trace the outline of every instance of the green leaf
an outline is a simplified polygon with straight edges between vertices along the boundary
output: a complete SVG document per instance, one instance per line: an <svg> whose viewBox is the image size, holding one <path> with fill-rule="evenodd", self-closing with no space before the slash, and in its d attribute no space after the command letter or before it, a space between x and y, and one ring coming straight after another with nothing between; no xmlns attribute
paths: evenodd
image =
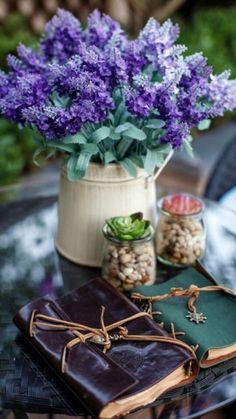
<svg viewBox="0 0 236 419"><path fill-rule="evenodd" d="M121 158L122 160L125 155L127 151L131 145L133 141L132 139L128 138L122 138L119 142L116 148L116 151L119 161Z"/></svg>
<svg viewBox="0 0 236 419"><path fill-rule="evenodd" d="M81 152L77 161L76 168L75 168L77 173L78 173L79 178L83 177L85 174L87 169L92 155L86 152Z"/></svg>
<svg viewBox="0 0 236 419"><path fill-rule="evenodd" d="M115 103L119 102L122 98L122 94L120 88L116 88L113 94Z"/></svg>
<svg viewBox="0 0 236 419"><path fill-rule="evenodd" d="M68 144L86 144L87 142L87 140L85 136L81 134L76 134L72 136L67 136L62 139L63 143Z"/></svg>
<svg viewBox="0 0 236 419"><path fill-rule="evenodd" d="M193 148L192 147L191 143L186 139L185 141L184 139L183 146L184 150L188 153L187 154L193 158L194 156Z"/></svg>
<svg viewBox="0 0 236 419"><path fill-rule="evenodd" d="M116 161L116 158L113 152L111 151L106 151L104 155L104 161L105 165L110 163L111 162Z"/></svg>
<svg viewBox="0 0 236 419"><path fill-rule="evenodd" d="M38 161L37 162L37 158L44 150L45 152L45 147L43 146L39 147L35 150L35 151L33 155L33 158L32 159L34 164L38 167L40 167L40 165Z"/></svg>
<svg viewBox="0 0 236 419"><path fill-rule="evenodd" d="M71 155L68 160L67 163L67 168L68 178L70 181L74 181L82 178L85 174L91 158L91 154L82 152L78 155Z"/></svg>
<svg viewBox="0 0 236 419"><path fill-rule="evenodd" d="M165 122L159 119L149 119L147 125L146 123L145 127L155 129L159 129L165 126Z"/></svg>
<svg viewBox="0 0 236 419"><path fill-rule="evenodd" d="M126 123L119 125L115 128L114 132L117 133L121 133L125 131L130 127L130 123L128 122L127 121Z"/></svg>
<svg viewBox="0 0 236 419"><path fill-rule="evenodd" d="M98 153L99 150L97 145L92 143L86 143L88 144L81 145L81 152L90 154L92 155Z"/></svg>
<svg viewBox="0 0 236 419"><path fill-rule="evenodd" d="M127 122L125 123L120 125L115 128L115 132L118 133L122 133L126 136L136 140L141 141L146 139L146 135L144 131L138 128L133 124L129 122Z"/></svg>
<svg viewBox="0 0 236 419"><path fill-rule="evenodd" d="M162 144L158 145L156 148L155 146L155 150L159 152L159 153L168 154L172 151L172 148L170 144Z"/></svg>
<svg viewBox="0 0 236 419"><path fill-rule="evenodd" d="M51 99L53 103L56 107L63 108L67 107L70 101L70 97L68 96L61 96L57 93L59 92L54 91L51 96Z"/></svg>
<svg viewBox="0 0 236 419"><path fill-rule="evenodd" d="M159 167L157 168L161 167L164 161L164 157L162 152L161 154L158 150L154 149L156 150L153 150L153 152L155 155L155 159L156 167Z"/></svg>
<svg viewBox="0 0 236 419"><path fill-rule="evenodd" d="M49 152L45 157L46 159L50 159L50 158L55 156L56 154L56 150L53 150Z"/></svg>
<svg viewBox="0 0 236 419"><path fill-rule="evenodd" d="M73 153L75 148L74 145L70 144L72 145L63 144L63 142L51 141L49 141L45 144L49 147L57 149L61 151L67 152L69 153Z"/></svg>
<svg viewBox="0 0 236 419"><path fill-rule="evenodd" d="M108 117L111 122L112 125L114 125L115 119L114 114L111 112L109 112Z"/></svg>
<svg viewBox="0 0 236 419"><path fill-rule="evenodd" d="M126 111L125 106L122 100L121 103L118 105L116 110L114 114L114 125L117 126L119 125L121 118L125 112Z"/></svg>
<svg viewBox="0 0 236 419"><path fill-rule="evenodd" d="M132 161L128 158L126 158L122 160L121 159L120 163L124 168L131 176L136 177L137 175L137 170L135 166Z"/></svg>
<svg viewBox="0 0 236 419"><path fill-rule="evenodd" d="M35 143L39 145L44 145L46 143L44 138L39 133L33 129L32 132L32 138Z"/></svg>
<svg viewBox="0 0 236 419"><path fill-rule="evenodd" d="M144 131L136 127L135 125L131 124L130 124L129 128L124 132L125 136L140 141L142 141L146 139L146 135Z"/></svg>
<svg viewBox="0 0 236 419"><path fill-rule="evenodd" d="M77 180L78 178L76 171L76 166L78 158L78 156L76 155L71 155L67 161L67 171L68 179L71 181Z"/></svg>
<svg viewBox="0 0 236 419"><path fill-rule="evenodd" d="M148 175L152 175L153 174L156 167L160 167L163 163L163 154L159 152L159 151L155 149L156 150L148 150L145 159L144 164L144 168Z"/></svg>
<svg viewBox="0 0 236 419"><path fill-rule="evenodd" d="M211 120L207 119L206 119L202 121L198 124L198 129L201 130L205 130L209 128L211 123Z"/></svg>
<svg viewBox="0 0 236 419"><path fill-rule="evenodd" d="M104 126L99 128L92 133L91 138L96 144L105 139L109 137L111 129L108 127Z"/></svg>
<svg viewBox="0 0 236 419"><path fill-rule="evenodd" d="M188 135L186 139L190 144L193 140L193 136L192 135Z"/></svg>
<svg viewBox="0 0 236 419"><path fill-rule="evenodd" d="M144 164L144 168L146 172L148 175L152 175L154 171L156 165L155 158L155 157L151 150L148 150L145 159Z"/></svg>
<svg viewBox="0 0 236 419"><path fill-rule="evenodd" d="M146 66L143 71L144 74L151 75L153 74L153 68L152 64L150 64Z"/></svg>
<svg viewBox="0 0 236 419"><path fill-rule="evenodd" d="M111 138L113 140L119 140L121 137L120 133L116 133L114 129L112 129L110 133L110 137L108 138Z"/></svg>
<svg viewBox="0 0 236 419"><path fill-rule="evenodd" d="M120 115L120 119L119 122L121 123L125 123L130 116L130 113L125 109L121 116Z"/></svg>
<svg viewBox="0 0 236 419"><path fill-rule="evenodd" d="M143 168L144 167L143 162L142 156L134 154L130 154L132 155L129 155L129 159L137 166L141 168Z"/></svg>
<svg viewBox="0 0 236 419"><path fill-rule="evenodd" d="M156 72L153 74L152 81L154 83L158 82L158 83L162 81L162 77L160 73Z"/></svg>

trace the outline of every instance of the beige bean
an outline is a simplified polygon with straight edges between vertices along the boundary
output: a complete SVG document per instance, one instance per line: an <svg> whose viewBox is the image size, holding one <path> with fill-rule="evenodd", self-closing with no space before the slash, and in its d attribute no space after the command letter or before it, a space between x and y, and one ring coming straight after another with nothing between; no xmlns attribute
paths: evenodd
<svg viewBox="0 0 236 419"><path fill-rule="evenodd" d="M134 280L132 281L136 281L138 278L138 273L136 272L134 272L129 275L129 279Z"/></svg>
<svg viewBox="0 0 236 419"><path fill-rule="evenodd" d="M131 262L130 263L126 263L124 266L123 264L124 268L133 268L133 263Z"/></svg>
<svg viewBox="0 0 236 419"><path fill-rule="evenodd" d="M194 252L197 257L199 257L202 253L202 249L200 248L196 250L194 251L196 252Z"/></svg>
<svg viewBox="0 0 236 419"><path fill-rule="evenodd" d="M129 277L130 278L126 278L125 283L126 284L134 284L135 280L134 280Z"/></svg>
<svg viewBox="0 0 236 419"><path fill-rule="evenodd" d="M196 262L196 257L193 253L188 259L188 263L190 264L194 264L195 260Z"/></svg>
<svg viewBox="0 0 236 419"><path fill-rule="evenodd" d="M181 258L181 253L177 252L174 252L173 254L174 258L179 259Z"/></svg>
<svg viewBox="0 0 236 419"><path fill-rule="evenodd" d="M118 252L119 255L124 255L126 253L124 248L120 248Z"/></svg>
<svg viewBox="0 0 236 419"><path fill-rule="evenodd" d="M181 250L180 251L181 255L185 256L189 256L190 252L190 250L189 249L185 247L186 248L183 247L179 249Z"/></svg>
<svg viewBox="0 0 236 419"><path fill-rule="evenodd" d="M121 263L125 264L131 261L132 259L132 258L131 254L125 253L127 254L122 254L120 257L120 259Z"/></svg>
<svg viewBox="0 0 236 419"><path fill-rule="evenodd" d="M138 256L137 261L140 262L147 261L149 258L148 254L144 253L145 254L140 254L142 255Z"/></svg>
<svg viewBox="0 0 236 419"><path fill-rule="evenodd" d="M134 251L136 255L142 255L144 252L144 247L143 246L139 246L135 248Z"/></svg>
<svg viewBox="0 0 236 419"><path fill-rule="evenodd" d="M125 267L123 270L124 275L127 276L128 276L133 273L133 268L129 267Z"/></svg>
<svg viewBox="0 0 236 419"><path fill-rule="evenodd" d="M167 231L171 229L171 224L167 223L163 223L160 227L163 231Z"/></svg>
<svg viewBox="0 0 236 419"><path fill-rule="evenodd" d="M118 275L119 279L123 280L121 281L125 280L126 277L123 272L119 271L117 275Z"/></svg>
<svg viewBox="0 0 236 419"><path fill-rule="evenodd" d="M183 236L179 236L181 237L178 237L177 243L179 243L181 245L185 244L185 238Z"/></svg>
<svg viewBox="0 0 236 419"><path fill-rule="evenodd" d="M115 248L115 250L113 250L112 254L113 258L118 258L118 252Z"/></svg>

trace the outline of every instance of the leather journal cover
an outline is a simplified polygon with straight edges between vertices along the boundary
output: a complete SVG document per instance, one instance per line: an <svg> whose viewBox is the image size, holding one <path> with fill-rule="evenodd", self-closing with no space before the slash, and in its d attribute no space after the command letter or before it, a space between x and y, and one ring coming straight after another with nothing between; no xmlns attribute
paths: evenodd
<svg viewBox="0 0 236 419"><path fill-rule="evenodd" d="M151 300L142 300L142 298L137 298L139 293L140 295L153 298L152 309L154 313L154 319L164 327L167 331L171 331L171 323L177 332L184 332L177 337L187 343L196 347L196 354L201 367L205 368L236 356L236 300L235 295L232 290L217 285L207 272L199 272L193 268L188 268L170 280L160 284L147 287L141 286L135 289L133 295L135 301L144 303ZM195 314L189 307L188 302L190 303L194 300Z"/></svg>
<svg viewBox="0 0 236 419"><path fill-rule="evenodd" d="M30 413L46 413L61 414L73 416L84 416L89 414L73 395L63 384L41 358L21 333L16 340L17 353L6 359L6 357L0 357L0 375L2 384L0 391L1 406L6 409L18 409ZM175 411L181 411L186 405L186 396L195 395L194 404L196 403L196 397L203 397L207 400L209 396L207 390L211 391L212 386L232 373L236 371L236 357L209 368L201 369L195 380L190 384L167 391L153 402L155 406L170 402L175 404Z"/></svg>
<svg viewBox="0 0 236 419"><path fill-rule="evenodd" d="M128 412L153 401L165 391L192 382L198 372L196 360L194 353L188 345L180 345L177 340L172 338L149 317L140 312L136 306L107 283L100 279L95 279L63 297L56 300L46 297L37 300L23 307L14 318L15 323L46 361L74 394L96 418L111 418Z"/></svg>

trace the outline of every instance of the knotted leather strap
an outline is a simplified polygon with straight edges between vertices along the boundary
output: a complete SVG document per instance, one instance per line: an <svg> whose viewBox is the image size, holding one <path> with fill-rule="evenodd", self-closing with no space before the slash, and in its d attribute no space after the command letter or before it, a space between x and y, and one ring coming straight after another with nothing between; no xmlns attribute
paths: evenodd
<svg viewBox="0 0 236 419"><path fill-rule="evenodd" d="M199 287L193 284L189 286L191 287L185 289L181 288L170 288L170 292L162 295L150 296L145 296L139 293L133 293L131 296L133 300L139 300L137 301L148 300L152 305L152 302L156 302L160 301L167 300L174 297L189 297L187 304L189 311L193 312L196 311L195 302L199 296L199 292L203 292L222 291L226 293L231 295L235 295L232 289L228 288L218 285L207 286L203 287Z"/></svg>
<svg viewBox="0 0 236 419"><path fill-rule="evenodd" d="M194 350L187 344L177 339L168 336L150 335L129 335L128 330L125 326L128 323L142 317L147 317L151 318L150 314L146 312L140 312L128 317L108 325L105 325L104 318L105 307L102 306L101 311L100 322L101 328L96 328L81 324L72 322L38 313L34 309L31 315L29 330L29 334L32 338L35 333L35 328L43 329L46 332L52 329L59 332L62 331L71 331L75 336L63 348L61 364L61 372L64 373L66 369L66 364L67 352L77 344L85 343L87 341L103 346L103 351L104 353L111 348L112 343L119 340L134 341L153 341L165 343L171 343L182 347L190 352L195 359L196 357ZM111 335L108 332L116 330L114 329L118 329L118 332Z"/></svg>

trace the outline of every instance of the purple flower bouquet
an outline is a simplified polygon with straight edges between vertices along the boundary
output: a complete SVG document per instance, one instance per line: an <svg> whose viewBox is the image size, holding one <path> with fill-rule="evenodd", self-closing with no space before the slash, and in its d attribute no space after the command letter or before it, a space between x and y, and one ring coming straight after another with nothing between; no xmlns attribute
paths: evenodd
<svg viewBox="0 0 236 419"><path fill-rule="evenodd" d="M161 25L151 18L135 40L129 40L117 22L97 11L90 14L87 27L83 29L79 21L67 11L58 10L57 14L47 25L41 40L35 50L21 45L17 49L18 57L8 55L8 74L0 72L0 114L22 126L31 126L38 145L37 154L48 147L52 152L61 151L66 154L68 178L72 180L83 178L90 161L105 165L114 162L121 164L131 175L136 176L136 167L144 168L149 175L153 174L156 168L163 164L164 156L172 150L183 146L191 152L191 128L196 127L203 129L208 127L210 119L236 107L236 80L229 80L228 70L216 77L200 52L190 56L185 55L186 46L175 44L179 34L179 28L169 20Z"/></svg>

